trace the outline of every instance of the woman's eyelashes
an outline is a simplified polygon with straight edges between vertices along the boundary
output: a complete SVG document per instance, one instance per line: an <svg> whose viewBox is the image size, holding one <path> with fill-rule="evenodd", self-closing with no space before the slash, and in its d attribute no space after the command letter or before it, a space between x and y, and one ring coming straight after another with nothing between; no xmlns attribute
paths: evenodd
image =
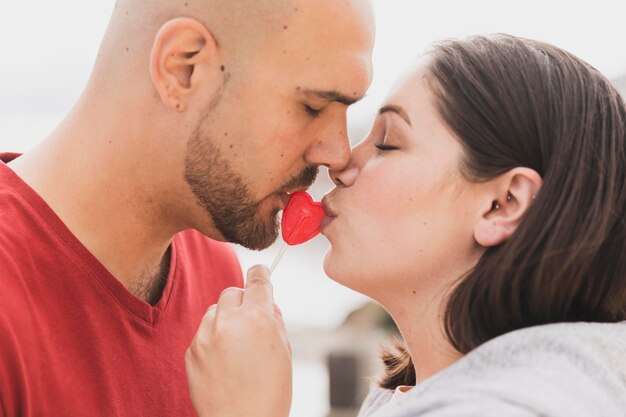
<svg viewBox="0 0 626 417"><path fill-rule="evenodd" d="M386 131L384 135L381 142L375 144L375 146L378 150L382 152L386 151L390 151L399 149L398 146L395 146L390 143L397 143L396 141L389 138L389 133L387 132Z"/></svg>
<svg viewBox="0 0 626 417"><path fill-rule="evenodd" d="M385 126L383 131L382 131L380 136L377 137L381 139L376 140L375 147L381 152L397 150L400 148L396 146L398 143L396 135L393 132L393 127ZM391 144L394 143L395 145Z"/></svg>
<svg viewBox="0 0 626 417"><path fill-rule="evenodd" d="M386 151L397 150L398 148L394 146L385 144L386 143L382 143L378 144L375 144L376 148L381 151Z"/></svg>

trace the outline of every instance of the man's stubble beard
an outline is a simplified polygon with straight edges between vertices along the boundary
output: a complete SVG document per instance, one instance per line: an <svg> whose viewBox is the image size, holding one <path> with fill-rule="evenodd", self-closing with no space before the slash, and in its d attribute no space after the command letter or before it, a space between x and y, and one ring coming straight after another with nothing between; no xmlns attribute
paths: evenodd
<svg viewBox="0 0 626 417"><path fill-rule="evenodd" d="M185 162L185 179L196 198L197 202L210 217L215 227L227 241L241 245L249 249L261 250L270 246L278 237L279 225L277 217L279 208L272 209L265 217L260 211L262 203L274 194L256 202L242 177L234 170L219 148L213 142L205 127L209 117L220 101L221 94L218 94L211 103L197 125L188 141ZM318 173L317 167L307 167L298 175L290 179L276 191L277 193L298 188L307 187L312 184Z"/></svg>

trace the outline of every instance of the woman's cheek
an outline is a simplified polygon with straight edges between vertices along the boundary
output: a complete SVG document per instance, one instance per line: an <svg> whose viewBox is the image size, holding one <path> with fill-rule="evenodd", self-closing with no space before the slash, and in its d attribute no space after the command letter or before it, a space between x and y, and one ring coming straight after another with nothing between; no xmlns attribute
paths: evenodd
<svg viewBox="0 0 626 417"><path fill-rule="evenodd" d="M364 173L358 194L355 199L359 200L358 205L359 210L364 211L369 218L381 222L387 222L390 218L395 217L409 209L408 206L413 204L413 191L409 192L412 180L409 169L412 167L405 167L399 164L387 163L384 161L374 166L371 170Z"/></svg>

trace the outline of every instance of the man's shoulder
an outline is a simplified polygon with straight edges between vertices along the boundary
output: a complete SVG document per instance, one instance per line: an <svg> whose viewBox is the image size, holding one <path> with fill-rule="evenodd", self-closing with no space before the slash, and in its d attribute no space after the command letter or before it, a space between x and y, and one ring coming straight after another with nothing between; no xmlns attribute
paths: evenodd
<svg viewBox="0 0 626 417"><path fill-rule="evenodd" d="M28 276L20 268L18 262L13 262L6 250L0 247L0 341L0 345L7 349L11 346L20 346L17 340L21 337L30 336L34 329L34 318L32 312L35 307L36 302L32 296ZM2 354L7 354L5 349Z"/></svg>
<svg viewBox="0 0 626 417"><path fill-rule="evenodd" d="M27 254L32 252L34 239L41 236L44 232L37 225L37 214L23 201L16 195L6 190L0 185L0 264L2 268L0 275L4 275L8 268L19 260L28 258Z"/></svg>
<svg viewBox="0 0 626 417"><path fill-rule="evenodd" d="M23 229L32 227L34 218L38 217L38 213L33 208L23 197L19 192L9 185L0 181L0 237L9 235L13 239L23 234Z"/></svg>
<svg viewBox="0 0 626 417"><path fill-rule="evenodd" d="M36 230L29 228L29 222L9 210L0 210L0 277L13 272L13 267L17 267L20 261L28 258L32 248L32 241L37 232Z"/></svg>

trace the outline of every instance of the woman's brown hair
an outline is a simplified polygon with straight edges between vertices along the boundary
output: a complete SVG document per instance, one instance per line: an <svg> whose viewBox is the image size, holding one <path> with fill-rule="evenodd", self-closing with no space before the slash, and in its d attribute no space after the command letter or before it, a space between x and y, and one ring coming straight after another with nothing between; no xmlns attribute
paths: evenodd
<svg viewBox="0 0 626 417"><path fill-rule="evenodd" d="M516 329L556 322L618 322L626 319L626 111L623 99L613 85L600 72L573 55L552 45L506 35L493 35L437 44L431 52L427 78L438 112L462 145L464 153L461 169L466 178L476 182L489 180L516 167L530 167L542 176L543 182L541 189L516 231L505 243L487 250L474 268L458 281L447 300L444 322L447 337L457 351L464 354L491 339ZM416 383L413 367L405 347L399 345L397 351L382 353L388 373L380 386L392 389L399 385Z"/></svg>

